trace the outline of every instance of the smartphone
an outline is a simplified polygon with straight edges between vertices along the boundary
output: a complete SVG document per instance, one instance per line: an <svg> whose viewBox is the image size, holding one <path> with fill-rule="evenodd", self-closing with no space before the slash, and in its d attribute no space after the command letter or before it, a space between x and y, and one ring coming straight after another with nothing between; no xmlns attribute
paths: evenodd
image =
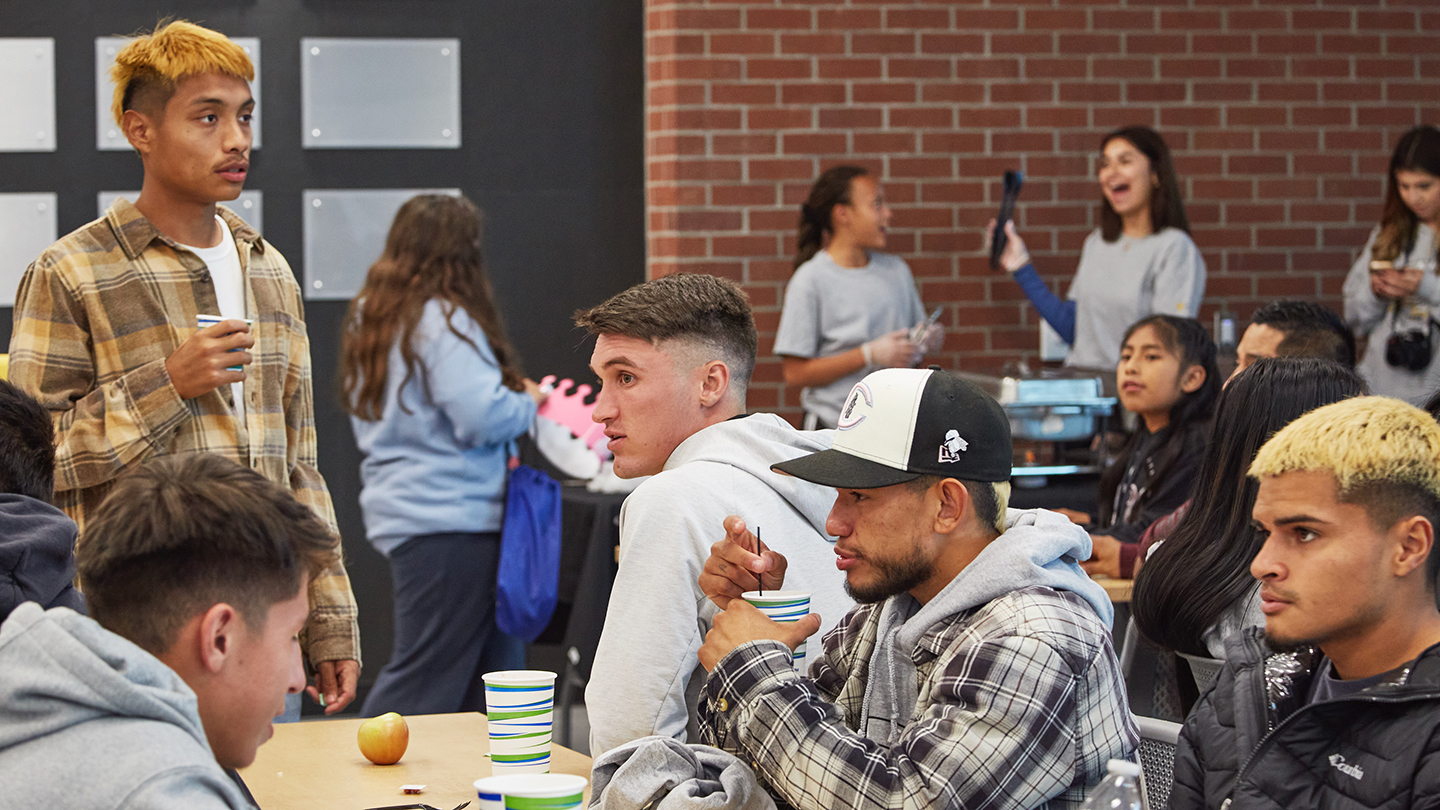
<svg viewBox="0 0 1440 810"><path fill-rule="evenodd" d="M1015 204L1024 181L1023 172L1016 170L1008 170L1004 173L1003 184L1004 188L1001 206L992 235L991 244L990 266L994 270L1001 269L1000 259L1007 244L1008 238L1005 232L1005 226L1013 217Z"/></svg>
<svg viewBox="0 0 1440 810"><path fill-rule="evenodd" d="M938 320L942 312L943 307L937 307L930 314L925 321L913 327L909 336L910 342L915 345L920 345L927 336L931 328Z"/></svg>

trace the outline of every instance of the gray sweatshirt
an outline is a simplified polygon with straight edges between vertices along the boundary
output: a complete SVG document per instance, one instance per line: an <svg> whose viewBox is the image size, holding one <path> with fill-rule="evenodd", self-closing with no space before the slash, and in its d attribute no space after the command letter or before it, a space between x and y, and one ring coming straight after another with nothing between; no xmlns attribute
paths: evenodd
<svg viewBox="0 0 1440 810"><path fill-rule="evenodd" d="M698 741L698 732L689 732L704 675L696 657L718 609L698 587L698 579L712 544L724 538L723 519L730 514L742 516L751 530L760 527L765 545L788 559L785 589L812 592L811 611L821 615L825 631L839 622L854 604L844 592L844 575L836 568L832 540L823 529L837 491L770 471L772 464L830 448L832 431L798 431L774 414L758 414L709 426L679 444L662 471L642 484L626 500L620 516L620 562L586 696L591 729L591 754L596 757L626 742L652 735Z"/></svg>
<svg viewBox="0 0 1440 810"><path fill-rule="evenodd" d="M1388 339L1397 331L1429 330L1429 320L1440 319L1440 278L1437 274L1437 247L1434 230L1423 223L1417 229L1415 243L1409 254L1397 258L1395 266L1421 268L1421 283L1416 293L1400 301L1378 298L1371 289L1369 271L1372 248L1380 227L1374 229L1347 276L1344 285L1345 320L1357 337L1367 339L1365 351L1357 364L1357 369L1374 394L1400 398L1420 407L1440 385L1440 361L1435 360L1432 345L1432 361L1426 369L1417 372L1390 366L1385 359ZM1440 340L1440 333L1432 333L1432 341Z"/></svg>
<svg viewBox="0 0 1440 810"><path fill-rule="evenodd" d="M105 810L112 808L247 809L251 807L214 759L197 712L196 696L172 669L134 644L65 607L45 611L33 602L19 606L0 628L0 810L47 807Z"/></svg>
<svg viewBox="0 0 1440 810"><path fill-rule="evenodd" d="M1085 240L1076 274L1066 296L1076 302L1074 342L1065 361L1066 366L1113 369L1118 363L1124 333L1133 322L1155 313L1187 318L1196 317L1205 291L1207 266L1190 236L1177 228L1166 228L1140 239L1122 235L1114 242L1106 242L1097 228Z"/></svg>

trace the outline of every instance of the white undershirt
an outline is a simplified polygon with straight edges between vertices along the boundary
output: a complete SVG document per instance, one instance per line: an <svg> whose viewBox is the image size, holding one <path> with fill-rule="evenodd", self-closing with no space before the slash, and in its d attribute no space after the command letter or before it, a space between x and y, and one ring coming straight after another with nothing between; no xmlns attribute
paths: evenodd
<svg viewBox="0 0 1440 810"><path fill-rule="evenodd" d="M217 215L216 220L222 234L221 241L213 247L181 246L195 253L206 265L210 273L215 290L220 316L227 319L233 318L242 320L246 318L245 287L235 241L232 233L223 220ZM237 417L243 423L245 419L245 407L242 383L230 383Z"/></svg>

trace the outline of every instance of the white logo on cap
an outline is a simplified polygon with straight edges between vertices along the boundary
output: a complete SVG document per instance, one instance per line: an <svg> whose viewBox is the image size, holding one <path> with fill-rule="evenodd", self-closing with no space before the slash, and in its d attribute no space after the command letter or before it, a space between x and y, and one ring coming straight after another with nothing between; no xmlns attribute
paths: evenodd
<svg viewBox="0 0 1440 810"><path fill-rule="evenodd" d="M837 429L842 431L854 428L866 419L866 414L855 415L855 411L862 398L867 407L874 407L873 395L869 387L863 381L856 384L850 394L837 422Z"/></svg>
<svg viewBox="0 0 1440 810"><path fill-rule="evenodd" d="M960 454L968 449L968 443L959 435L957 430L952 429L946 432L945 438L940 447L938 461L942 463L951 463L960 461Z"/></svg>

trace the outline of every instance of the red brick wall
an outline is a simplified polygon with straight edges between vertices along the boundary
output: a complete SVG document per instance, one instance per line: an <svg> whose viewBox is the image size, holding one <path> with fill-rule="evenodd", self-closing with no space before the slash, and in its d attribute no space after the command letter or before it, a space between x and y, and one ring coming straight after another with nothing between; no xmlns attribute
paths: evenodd
<svg viewBox="0 0 1440 810"><path fill-rule="evenodd" d="M945 304L946 346L937 361L949 367L991 368L1037 349L1037 316L1012 281L991 271L980 252L982 227L998 207L1000 174L1009 167L1028 174L1017 222L1043 275L1063 292L1086 234L1098 224L1099 193L1093 175L1099 137L1113 127L1138 122L1159 128L1175 152L1194 234L1210 268L1203 320L1223 301L1243 318L1260 302L1277 297L1316 297L1337 308L1343 275L1378 214L1388 153L1401 133L1418 122L1440 123L1440 4L1432 2L1280 2L1269 0L995 0L967 3L753 0L646 0L648 273L702 270L742 281L755 303L762 344L751 406L798 414L798 389L786 390L770 348L790 267L798 207L815 175L838 162L858 162L879 174L895 213L889 248L909 260L928 306Z"/></svg>

